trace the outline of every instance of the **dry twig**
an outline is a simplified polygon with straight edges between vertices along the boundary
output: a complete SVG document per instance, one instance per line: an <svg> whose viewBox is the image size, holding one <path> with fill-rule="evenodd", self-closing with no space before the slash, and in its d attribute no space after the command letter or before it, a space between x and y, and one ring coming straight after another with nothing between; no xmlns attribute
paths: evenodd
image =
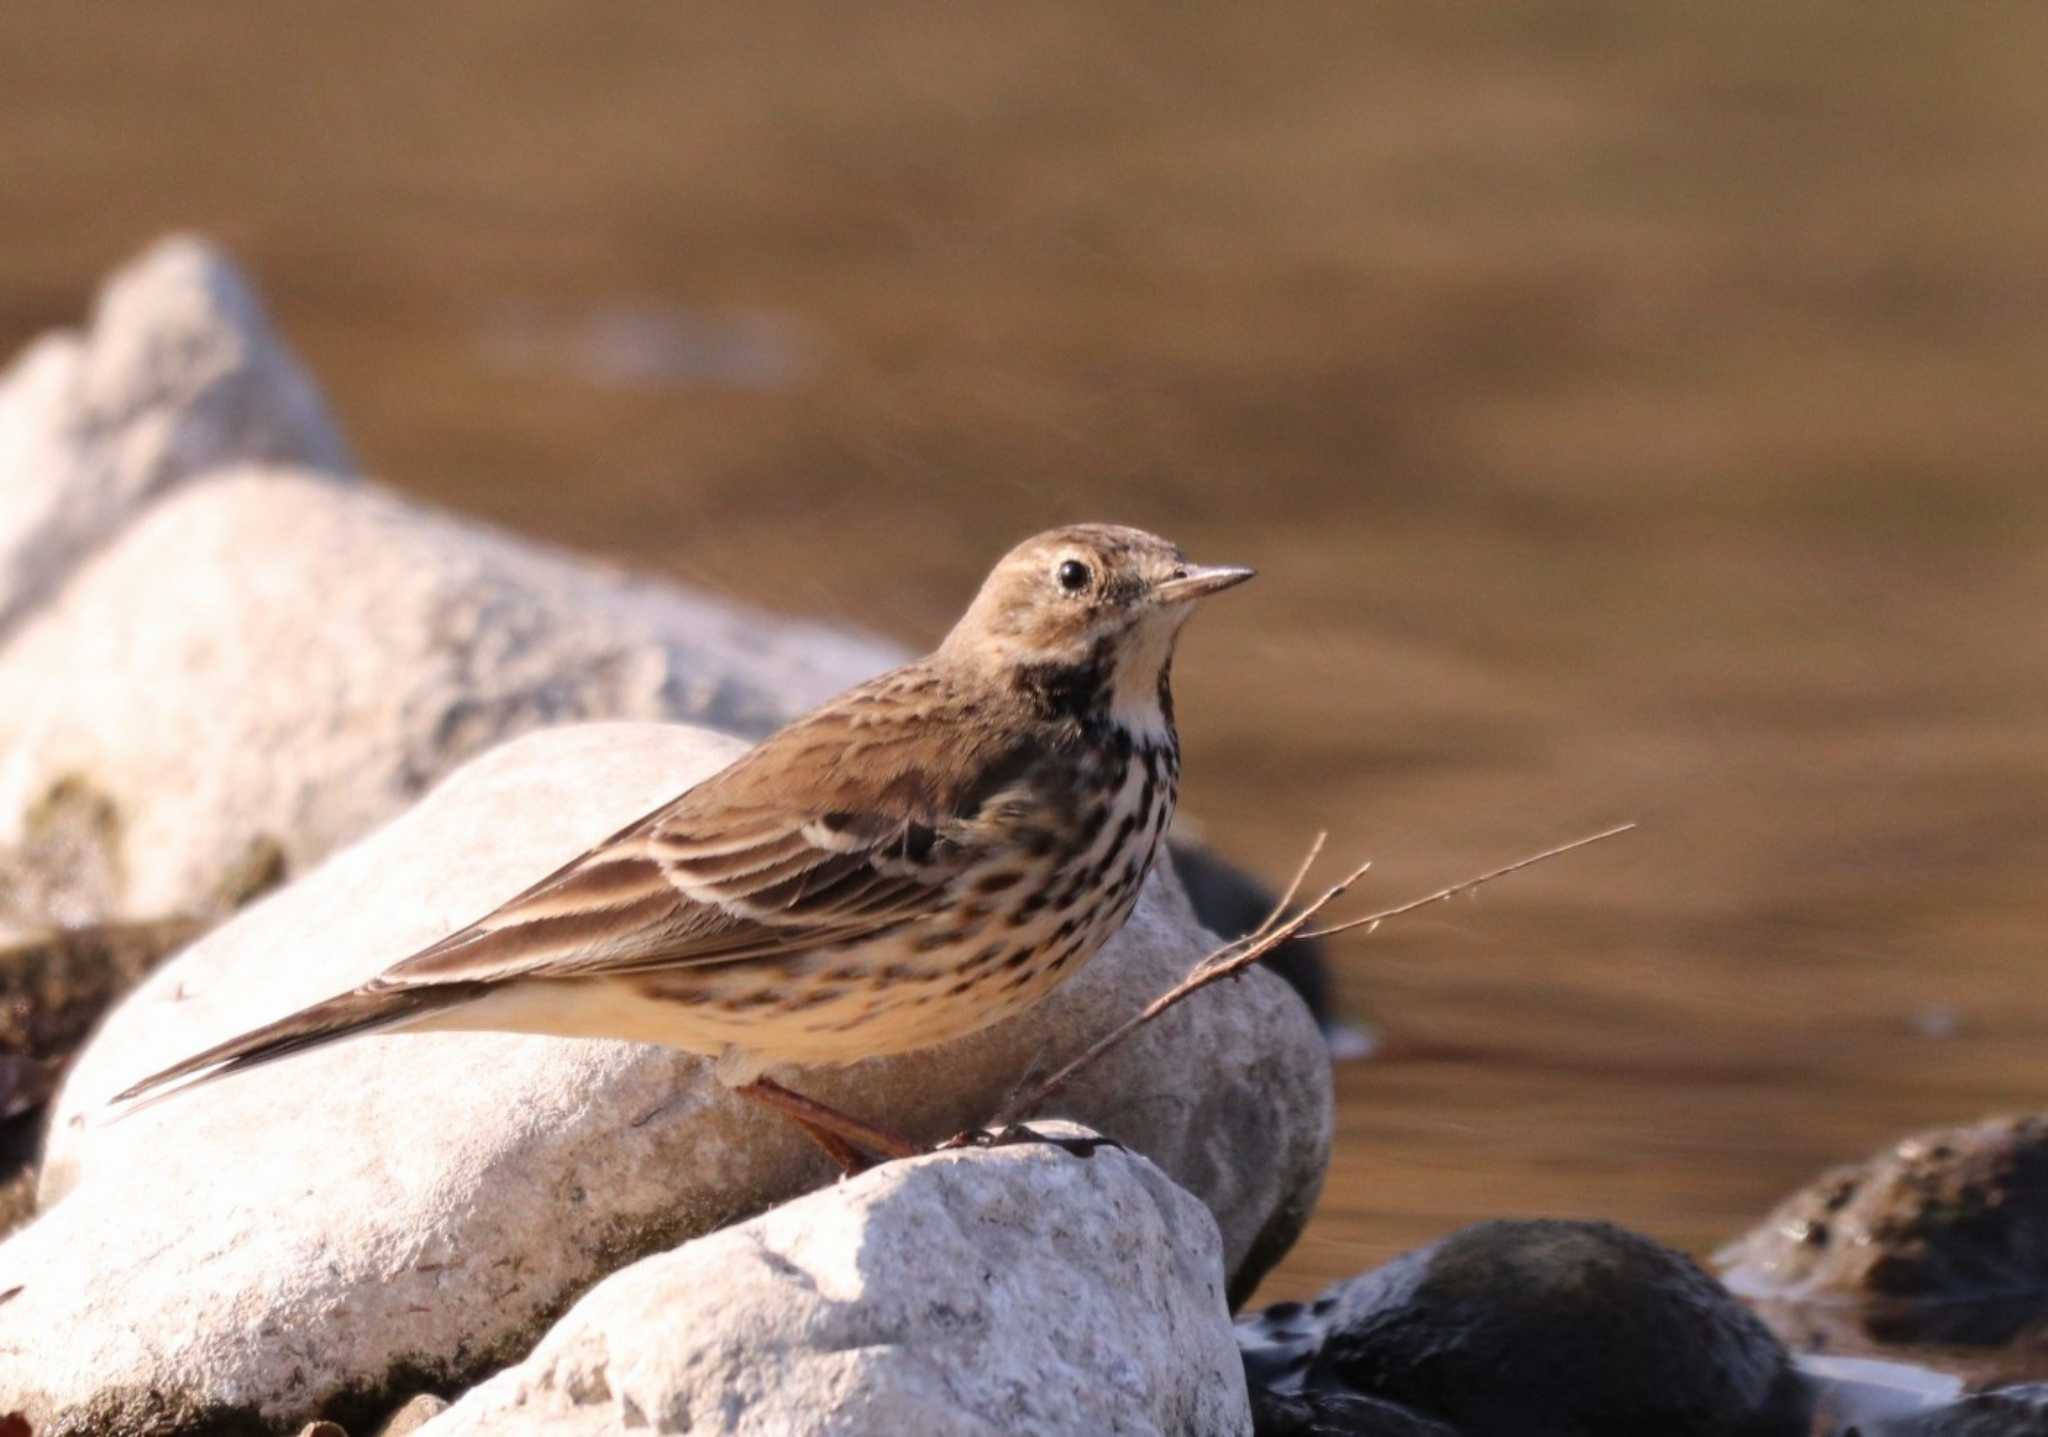
<svg viewBox="0 0 2048 1437"><path fill-rule="evenodd" d="M1307 926L1371 868L1370 860L1359 865L1293 917L1282 919L1322 850L1328 834L1319 832L1280 900L1259 927L1209 953L1187 977L1034 1086L1006 1104L991 1126L1000 1130L1038 1110L1069 1081L1142 1026L1203 987L1244 971L1278 946L1294 938L1319 938L1363 928L1370 934L1381 922L1474 890L1490 881L1634 829L1631 821L1540 852L1395 906L1312 930Z"/></svg>

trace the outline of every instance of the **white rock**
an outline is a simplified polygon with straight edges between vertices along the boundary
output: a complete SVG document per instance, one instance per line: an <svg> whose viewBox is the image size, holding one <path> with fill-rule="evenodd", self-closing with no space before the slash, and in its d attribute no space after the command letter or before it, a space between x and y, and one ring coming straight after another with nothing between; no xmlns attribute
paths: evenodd
<svg viewBox="0 0 2048 1437"><path fill-rule="evenodd" d="M579 1300L525 1361L474 1390L423 1430L423 1437L603 1437L623 1431L716 1432L725 1437L1099 1437L1222 1437L1251 1430L1244 1378L1224 1301L1217 1234L1206 1210L1144 1159L1109 1148L1079 1158L1050 1146L929 1157L890 1166L624 1269Z"/></svg>
<svg viewBox="0 0 2048 1437"><path fill-rule="evenodd" d="M388 1035L324 1050L150 1109L110 1128L85 1121L108 1093L191 1051L347 986L486 910L531 880L729 759L737 741L674 725L590 724L533 733L465 767L400 819L229 922L162 968L116 1012L78 1060L54 1113L43 1197L70 1194L0 1248L0 1326L0 1405L24 1408L39 1434L203 1431L222 1414L253 1411L278 1424L354 1394L365 1403L478 1376L522 1355L566 1301L621 1264L714 1229L827 1180L826 1166L792 1126L719 1090L699 1060L647 1046L479 1035ZM1216 1214L1227 1271L1242 1290L1292 1242L1317 1194L1331 1136L1329 1068L1308 1012L1277 978L1259 972L1199 994L1114 1052L1064 1095L1058 1110L1141 1150ZM986 1118L1034 1062L1068 1055L1180 976L1207 945L1170 873L1156 872L1126 930L1037 1011L941 1050L800 1079L817 1096L933 1140Z"/></svg>
<svg viewBox="0 0 2048 1437"><path fill-rule="evenodd" d="M104 801L119 848L104 866L122 880L111 911L38 915L69 923L211 910L223 882L256 852L275 852L294 873L400 811L452 767L510 735L556 722L605 718L681 719L756 735L903 657L893 646L819 625L781 620L575 558L412 504L367 485L336 486L306 472L230 471L157 502L115 543L89 560L0 653L0 845L18 848L58 787Z"/></svg>
<svg viewBox="0 0 2048 1437"><path fill-rule="evenodd" d="M87 334L48 336L32 345L0 380L0 634L48 597L82 557L109 540L145 504L184 481L226 464L251 461L290 462L341 473L352 468L346 448L296 361L273 334L257 297L229 259L200 240L179 236L158 244L108 280Z"/></svg>

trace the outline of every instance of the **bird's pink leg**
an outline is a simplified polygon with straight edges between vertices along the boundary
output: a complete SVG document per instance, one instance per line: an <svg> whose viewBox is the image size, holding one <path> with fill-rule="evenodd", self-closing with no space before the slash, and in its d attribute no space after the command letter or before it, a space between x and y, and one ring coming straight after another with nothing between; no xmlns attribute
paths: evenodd
<svg viewBox="0 0 2048 1437"><path fill-rule="evenodd" d="M891 1160L916 1156L924 1149L897 1135L788 1088L763 1076L733 1089L739 1094L777 1109L797 1122L851 1176L868 1166L861 1156L861 1149Z"/></svg>
<svg viewBox="0 0 2048 1437"><path fill-rule="evenodd" d="M858 1176L874 1165L872 1159L832 1131L801 1117L785 1113L794 1122L827 1154L840 1169L843 1176L849 1178Z"/></svg>

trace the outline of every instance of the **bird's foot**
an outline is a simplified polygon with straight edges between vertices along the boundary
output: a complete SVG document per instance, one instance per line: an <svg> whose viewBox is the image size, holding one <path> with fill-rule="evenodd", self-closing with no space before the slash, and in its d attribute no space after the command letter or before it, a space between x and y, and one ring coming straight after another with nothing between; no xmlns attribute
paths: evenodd
<svg viewBox="0 0 2048 1437"><path fill-rule="evenodd" d="M969 1149L988 1149L1034 1143L1055 1146L1076 1157L1086 1158L1105 1147L1121 1151L1125 1147L1114 1139L1097 1135L1066 1137L1047 1135L1023 1123L1010 1123L998 1129L976 1129L960 1132L936 1145L931 1151L939 1152Z"/></svg>

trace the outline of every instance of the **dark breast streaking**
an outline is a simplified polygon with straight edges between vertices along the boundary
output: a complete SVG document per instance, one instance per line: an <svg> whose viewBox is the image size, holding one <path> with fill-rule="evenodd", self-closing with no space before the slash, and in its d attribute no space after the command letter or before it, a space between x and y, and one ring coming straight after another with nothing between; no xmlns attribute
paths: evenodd
<svg viewBox="0 0 2048 1437"><path fill-rule="evenodd" d="M973 813L905 845L894 861L907 869L929 869L947 862L950 828L978 858L953 874L935 911L879 934L762 964L650 975L633 983L645 1000L686 1005L694 1037L706 1047L750 1048L753 1028L771 1018L778 1026L776 1050L783 1062L840 1063L927 1046L932 1032L971 1032L1025 1009L1086 961L1127 919L1173 817L1180 766L1177 739L1165 713L1149 732L1135 733L1097 710L1082 720L1059 714L1029 763L1007 767L1002 785L980 797Z"/></svg>

